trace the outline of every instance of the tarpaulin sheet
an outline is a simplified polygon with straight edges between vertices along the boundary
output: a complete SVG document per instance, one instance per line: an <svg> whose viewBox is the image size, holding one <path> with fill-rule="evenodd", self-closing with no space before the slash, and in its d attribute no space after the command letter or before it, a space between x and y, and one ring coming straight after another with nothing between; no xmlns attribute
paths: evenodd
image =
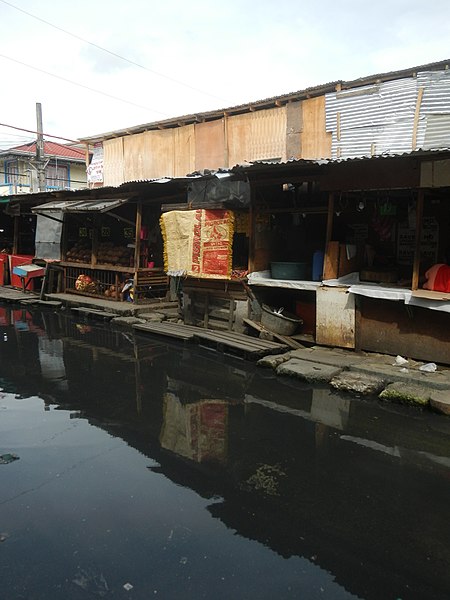
<svg viewBox="0 0 450 600"><path fill-rule="evenodd" d="M223 210L206 210L198 209L193 211L173 211L162 214L160 223L164 241L164 251L165 271L172 276L178 276L187 275L201 278L230 279L232 264L232 251L234 216L231 211Z"/></svg>

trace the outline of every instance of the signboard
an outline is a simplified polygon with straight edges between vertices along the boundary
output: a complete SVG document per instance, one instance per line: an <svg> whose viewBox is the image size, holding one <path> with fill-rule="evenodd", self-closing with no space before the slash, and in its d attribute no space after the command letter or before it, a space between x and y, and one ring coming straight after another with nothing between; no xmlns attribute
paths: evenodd
<svg viewBox="0 0 450 600"><path fill-rule="evenodd" d="M427 263L431 264L436 263L437 259L439 226L435 218L431 217L423 218L421 240L421 259ZM397 260L399 264L405 264L409 265L413 264L415 247L415 228L411 228L407 222L399 224L398 229Z"/></svg>
<svg viewBox="0 0 450 600"><path fill-rule="evenodd" d="M93 154L89 165L87 169L87 179L88 183L103 183L103 172L104 162L103 147L102 143L98 143L94 145Z"/></svg>

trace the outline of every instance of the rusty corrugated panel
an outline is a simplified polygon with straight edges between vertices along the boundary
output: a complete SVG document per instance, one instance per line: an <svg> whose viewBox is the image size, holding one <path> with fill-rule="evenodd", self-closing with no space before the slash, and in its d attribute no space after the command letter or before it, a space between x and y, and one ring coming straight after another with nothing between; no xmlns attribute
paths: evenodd
<svg viewBox="0 0 450 600"><path fill-rule="evenodd" d="M260 159L276 159L282 161L286 159L286 108L276 108L271 110L259 111L230 117L227 121L227 133L229 160L229 164L233 165Z"/></svg>
<svg viewBox="0 0 450 600"><path fill-rule="evenodd" d="M124 182L124 166L123 143L123 138L115 138L117 139L106 140L103 142L104 156L104 180L103 182L104 186L118 186Z"/></svg>

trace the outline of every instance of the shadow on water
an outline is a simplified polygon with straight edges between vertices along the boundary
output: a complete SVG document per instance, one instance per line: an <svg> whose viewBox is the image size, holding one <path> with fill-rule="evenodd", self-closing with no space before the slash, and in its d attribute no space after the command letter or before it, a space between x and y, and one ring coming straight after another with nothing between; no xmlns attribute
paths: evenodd
<svg viewBox="0 0 450 600"><path fill-rule="evenodd" d="M11 531L0 546L0 574L8 573L9 593L4 598L85 598L91 596L148 598L157 592L164 598L349 598L384 599L449 598L450 531L448 513L450 502L450 420L401 407L339 395L326 389L279 379L252 364L196 347L116 330L106 325L78 322L63 314L0 308L0 386L8 409L36 397L49 418L65 417L64 426L51 434L69 440L57 450L78 457L64 427L79 420L107 434L107 440L123 440L118 459L104 463L105 469L90 467L92 477L110 491L99 504L120 530L114 544L95 554L96 565L104 560L103 569L80 565L72 552L77 537L90 536L93 546L103 540L104 533L85 532L82 525L69 527L74 515L88 511L89 492L75 488L63 496L66 504L52 507L59 526L71 531L57 546L71 558L56 560L52 582L45 568L37 573L25 533L34 530L39 512L31 510L25 529L14 515L26 506L19 498L29 488L11 475L10 488L19 490L11 505L4 483L0 510L7 506L21 536ZM128 499L120 505L123 448L138 450L127 461L128 475L136 469L141 487L148 485L144 477L157 477L157 486L170 487L150 514ZM192 532L182 557L174 563L164 558L172 532L182 527ZM177 525L180 489L191 490L201 501L199 514L190 506L188 524ZM118 581L121 568L139 583L128 592ZM144 548L158 565L160 575L140 563ZM218 560L202 568L193 565L207 549ZM35 466L45 484L52 458L47 455L43 463ZM49 516L44 544L52 544L57 536ZM155 532L166 518L169 538ZM12 472L13 465L0 467L0 476ZM10 446L16 439L19 455L21 442L9 431ZM17 451L1 442L0 452ZM121 566L115 562L122 543ZM136 458L144 456L147 464L143 468ZM24 587L16 583L26 573ZM12 562L18 552L22 565ZM43 490L40 501L50 501ZM71 575L62 575L70 563ZM1 520L0 531L9 525ZM142 498L150 491L143 487Z"/></svg>

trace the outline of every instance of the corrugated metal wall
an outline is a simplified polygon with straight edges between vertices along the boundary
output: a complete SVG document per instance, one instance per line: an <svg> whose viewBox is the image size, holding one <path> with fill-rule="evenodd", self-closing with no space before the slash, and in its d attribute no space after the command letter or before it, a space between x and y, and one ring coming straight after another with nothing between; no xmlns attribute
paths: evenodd
<svg viewBox="0 0 450 600"><path fill-rule="evenodd" d="M326 95L326 129L332 133L332 158L379 155L384 153L395 154L409 152L414 149L444 147L450 145L450 73L446 71L431 71L419 73L416 77L405 78L336 92ZM415 117L418 104L420 109L417 122ZM415 131L416 145L413 149ZM423 97L419 91L423 87Z"/></svg>
<svg viewBox="0 0 450 600"><path fill-rule="evenodd" d="M434 72L426 72L418 73L417 80L418 86L424 88L423 97L421 107L417 139L417 144L418 148L429 149L446 148L450 147L450 70Z"/></svg>

